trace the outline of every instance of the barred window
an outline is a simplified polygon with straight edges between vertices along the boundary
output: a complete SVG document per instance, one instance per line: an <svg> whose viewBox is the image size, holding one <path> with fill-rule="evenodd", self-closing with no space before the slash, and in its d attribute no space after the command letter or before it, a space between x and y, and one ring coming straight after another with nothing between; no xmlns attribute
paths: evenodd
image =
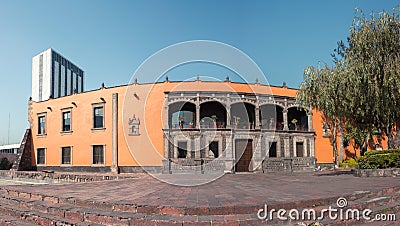
<svg viewBox="0 0 400 226"><path fill-rule="evenodd" d="M45 148L38 148L37 150L37 154L36 159L37 157L37 162L38 166L40 164L45 164L45 157L46 159L45 153L46 155L45 150Z"/></svg>
<svg viewBox="0 0 400 226"><path fill-rule="evenodd" d="M102 145L93 145L93 164L104 164L104 146Z"/></svg>
<svg viewBox="0 0 400 226"><path fill-rule="evenodd" d="M62 154L61 152L61 164L71 164L71 147L62 147L61 150Z"/></svg>
<svg viewBox="0 0 400 226"><path fill-rule="evenodd" d="M63 116L62 123L62 130L63 132L67 132L71 131L71 111L66 111L62 113L62 118Z"/></svg>
<svg viewBox="0 0 400 226"><path fill-rule="evenodd" d="M93 128L104 128L104 109L101 105L101 107L94 107L93 110Z"/></svg>
<svg viewBox="0 0 400 226"><path fill-rule="evenodd" d="M44 115L40 115L42 116L38 116L38 135L42 135L46 134L46 116Z"/></svg>

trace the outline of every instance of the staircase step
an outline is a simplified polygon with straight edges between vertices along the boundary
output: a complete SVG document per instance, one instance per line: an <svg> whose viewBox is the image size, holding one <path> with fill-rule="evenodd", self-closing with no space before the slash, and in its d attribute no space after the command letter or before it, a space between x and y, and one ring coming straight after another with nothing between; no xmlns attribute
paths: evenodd
<svg viewBox="0 0 400 226"><path fill-rule="evenodd" d="M34 210L25 209L18 206L2 202L0 202L0 213L8 216L12 218L17 218L24 222L29 222L30 225L34 224L39 225L58 225L63 226L82 225L82 226L91 224L87 223L74 220L61 217L56 215L52 215L51 213L46 213Z"/></svg>
<svg viewBox="0 0 400 226"><path fill-rule="evenodd" d="M52 223L62 225L91 225L95 224L114 225L187 225L193 224L195 225L208 224L232 224L257 225L264 222L257 218L256 213L252 214L222 215L206 215L202 216L190 215L147 214L115 211L107 211L54 203L50 203L38 200L31 200L24 198L15 197L3 195L0 199L0 212L4 212L12 216L19 216L36 224L48 224Z"/></svg>
<svg viewBox="0 0 400 226"><path fill-rule="evenodd" d="M397 200L400 200L400 192L396 192L390 196L384 196L372 198L370 197L366 198L362 198L358 200L355 200L348 202L348 205L343 211L344 214L347 209L356 209L360 211L360 214L362 214L362 210L371 209L372 213L369 215L373 219L377 214L382 213L391 213L398 214L400 211L400 202ZM386 222L389 226L394 222L374 221L369 221L362 218L362 215L360 215L360 220L352 220L342 221L338 219L334 220L333 219L329 219L327 214L325 218L319 222L325 225L355 225L367 223L373 225L379 223L376 225L386 225ZM336 203L334 203L330 206L333 208L337 208ZM319 210L328 208L328 205L323 207L319 207Z"/></svg>
<svg viewBox="0 0 400 226"><path fill-rule="evenodd" d="M31 223L27 223L27 222L20 219L16 217L11 216L0 213L0 226L30 226L33 224Z"/></svg>
<svg viewBox="0 0 400 226"><path fill-rule="evenodd" d="M289 221L279 221L274 215L274 220L270 222L266 222L258 219L256 214L259 207L255 210L253 206L245 207L247 206L231 207L227 206L217 207L171 207L149 206L141 206L128 203L125 209L122 203L104 203L73 199L54 197L38 194L30 194L28 189L24 191L8 187L0 189L0 213L14 218L28 221L34 224L73 225L187 225L246 225L275 224L283 224L294 223ZM390 211L394 213L398 213L400 208L397 204L400 199L400 189L387 189L381 191L371 192L367 191L354 193L345 197L349 200L347 208L355 208L359 209L368 208L372 209L374 214L383 211ZM359 223L361 221L349 221L347 222L325 219L320 222L326 225L351 225ZM327 203L334 202L329 206L336 207L335 198L326 198L321 206L313 207L309 207L316 210L320 210L328 207ZM313 202L309 202L293 203L287 206L281 206L288 208L295 206L308 205ZM297 208L300 212L302 208Z"/></svg>

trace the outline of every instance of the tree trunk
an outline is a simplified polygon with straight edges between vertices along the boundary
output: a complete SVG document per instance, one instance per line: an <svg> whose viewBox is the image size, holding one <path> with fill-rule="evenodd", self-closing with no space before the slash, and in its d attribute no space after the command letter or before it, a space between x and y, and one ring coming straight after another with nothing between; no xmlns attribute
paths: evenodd
<svg viewBox="0 0 400 226"><path fill-rule="evenodd" d="M332 139L331 144L333 148L334 160L334 169L336 169L336 167L338 164L338 152L336 138L337 140L336 131L336 127L337 127L335 123L334 124L332 134Z"/></svg>
<svg viewBox="0 0 400 226"><path fill-rule="evenodd" d="M339 152L340 150L340 156L339 160L342 162L344 159L344 153L343 136L343 125L341 117L339 120L339 141L340 147Z"/></svg>
<svg viewBox="0 0 400 226"><path fill-rule="evenodd" d="M400 143L399 130L396 131L395 135L393 135L393 128L392 126L388 126L386 130L386 134L388 138L388 149L395 149L399 147Z"/></svg>

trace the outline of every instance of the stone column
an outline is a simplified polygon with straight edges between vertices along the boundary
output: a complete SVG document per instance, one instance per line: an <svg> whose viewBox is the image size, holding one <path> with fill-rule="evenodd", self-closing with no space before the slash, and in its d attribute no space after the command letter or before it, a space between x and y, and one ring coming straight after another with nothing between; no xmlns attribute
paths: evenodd
<svg viewBox="0 0 400 226"><path fill-rule="evenodd" d="M310 140L310 157L315 157L315 140L313 136Z"/></svg>
<svg viewBox="0 0 400 226"><path fill-rule="evenodd" d="M201 136L199 133L195 138L194 143L195 141L195 152L196 152L195 154L196 158L200 159L201 155L201 140L200 142L201 138Z"/></svg>
<svg viewBox="0 0 400 226"><path fill-rule="evenodd" d="M205 134L204 138L203 136L204 142L205 158L209 158L209 142L210 142L207 138L210 136L207 134Z"/></svg>
<svg viewBox="0 0 400 226"><path fill-rule="evenodd" d="M230 113L231 107L232 106L228 105L226 107L226 121L227 123L226 128L231 128L231 115Z"/></svg>
<svg viewBox="0 0 400 226"><path fill-rule="evenodd" d="M196 128L199 129L200 129L200 107L197 103L196 105Z"/></svg>
<svg viewBox="0 0 400 226"><path fill-rule="evenodd" d="M169 154L169 140L167 132L168 133L167 131L164 131L163 139L164 141L164 158L167 159L170 157Z"/></svg>
<svg viewBox="0 0 400 226"><path fill-rule="evenodd" d="M200 95L201 94L197 93L197 97L195 102L196 106L196 114L195 112L196 118L196 124L195 128L200 129Z"/></svg>
<svg viewBox="0 0 400 226"><path fill-rule="evenodd" d="M256 100L255 113L255 129L260 129L260 109L259 98L260 97L256 96Z"/></svg>
<svg viewBox="0 0 400 226"><path fill-rule="evenodd" d="M174 142L174 147L173 151L174 155L173 153L173 158L177 159L178 157L178 144L175 140Z"/></svg>
<svg viewBox="0 0 400 226"><path fill-rule="evenodd" d="M286 107L284 110L283 108L283 121L284 125L283 130L287 130L289 129L288 126L288 117L287 115L288 111Z"/></svg>
<svg viewBox="0 0 400 226"><path fill-rule="evenodd" d="M226 123L227 121L226 128L230 129L231 127L232 129L231 124L231 111L230 113L231 109L230 96L230 94L227 94L226 101Z"/></svg>
<svg viewBox="0 0 400 226"><path fill-rule="evenodd" d="M291 157L290 152L290 140L288 136L285 136L284 139L284 150L285 156L283 157Z"/></svg>
<svg viewBox="0 0 400 226"><path fill-rule="evenodd" d="M169 107L168 94L165 94L165 100L164 115L164 129L168 129L170 128L169 123Z"/></svg>
<svg viewBox="0 0 400 226"><path fill-rule="evenodd" d="M258 105L255 109L255 129L260 129L260 119L259 114L260 112L259 107Z"/></svg>
<svg viewBox="0 0 400 226"><path fill-rule="evenodd" d="M114 173L118 173L118 93L113 93L112 96L112 159L111 172Z"/></svg>

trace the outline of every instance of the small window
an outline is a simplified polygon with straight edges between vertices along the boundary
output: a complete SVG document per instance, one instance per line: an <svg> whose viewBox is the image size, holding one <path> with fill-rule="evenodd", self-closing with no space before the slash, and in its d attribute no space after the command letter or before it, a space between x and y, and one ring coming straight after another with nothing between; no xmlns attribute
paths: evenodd
<svg viewBox="0 0 400 226"><path fill-rule="evenodd" d="M277 157L277 143L275 142L270 142L269 145L270 145L269 150L269 157L272 158Z"/></svg>
<svg viewBox="0 0 400 226"><path fill-rule="evenodd" d="M38 116L38 135L42 135L46 134L46 116L44 115L40 115L42 116Z"/></svg>
<svg viewBox="0 0 400 226"><path fill-rule="evenodd" d="M299 157L303 157L304 149L304 143L302 142L296 142L296 156Z"/></svg>
<svg viewBox="0 0 400 226"><path fill-rule="evenodd" d="M46 160L45 152L45 148L38 148L37 151L37 155L36 157L37 161L37 165L44 164L45 164L45 158Z"/></svg>
<svg viewBox="0 0 400 226"><path fill-rule="evenodd" d="M187 156L187 142L178 142L178 158L186 158Z"/></svg>
<svg viewBox="0 0 400 226"><path fill-rule="evenodd" d="M62 147L61 150L62 154L61 152L61 164L71 164L71 147Z"/></svg>
<svg viewBox="0 0 400 226"><path fill-rule="evenodd" d="M93 164L104 164L104 146L102 145L93 145Z"/></svg>
<svg viewBox="0 0 400 226"><path fill-rule="evenodd" d="M98 106L100 107L94 107L93 110L93 128L104 128L104 107L102 106Z"/></svg>
<svg viewBox="0 0 400 226"><path fill-rule="evenodd" d="M71 130L71 111L66 111L62 113L62 118L63 116L62 123L62 131L65 132L70 132Z"/></svg>
<svg viewBox="0 0 400 226"><path fill-rule="evenodd" d="M213 157L210 154L212 153L214 158L218 158L219 157L218 142L216 141L212 141L214 142L211 142L209 146L210 152L209 157Z"/></svg>

